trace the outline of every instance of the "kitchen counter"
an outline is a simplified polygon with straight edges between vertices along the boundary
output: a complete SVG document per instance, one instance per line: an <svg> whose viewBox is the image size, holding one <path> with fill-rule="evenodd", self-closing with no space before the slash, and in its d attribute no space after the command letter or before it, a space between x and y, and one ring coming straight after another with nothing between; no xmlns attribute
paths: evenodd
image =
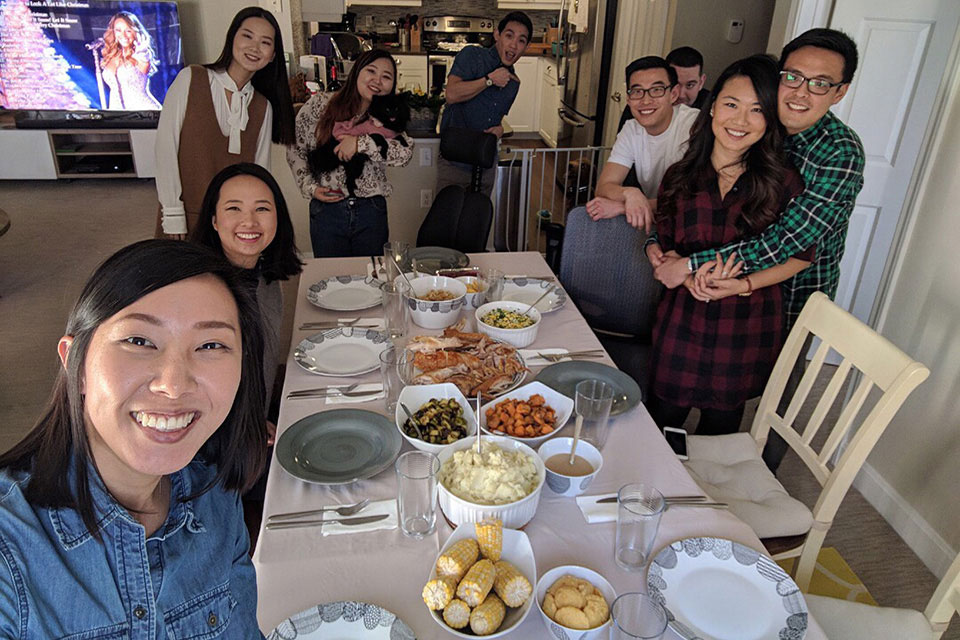
<svg viewBox="0 0 960 640"><path fill-rule="evenodd" d="M459 52L455 51L429 51L420 46L414 46L402 47L399 45L392 45L381 43L374 48L384 50L394 55L445 55L454 56ZM535 53L531 52L525 53L523 57L537 57L556 58L548 48L542 52Z"/></svg>

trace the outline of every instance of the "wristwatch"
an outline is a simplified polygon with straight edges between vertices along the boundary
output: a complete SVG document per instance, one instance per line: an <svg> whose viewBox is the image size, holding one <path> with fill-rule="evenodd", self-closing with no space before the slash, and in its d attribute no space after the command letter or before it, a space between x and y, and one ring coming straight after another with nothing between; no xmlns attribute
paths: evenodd
<svg viewBox="0 0 960 640"><path fill-rule="evenodd" d="M488 73L485 77L485 81L486 87L490 87L494 84L492 80L490 78Z"/></svg>

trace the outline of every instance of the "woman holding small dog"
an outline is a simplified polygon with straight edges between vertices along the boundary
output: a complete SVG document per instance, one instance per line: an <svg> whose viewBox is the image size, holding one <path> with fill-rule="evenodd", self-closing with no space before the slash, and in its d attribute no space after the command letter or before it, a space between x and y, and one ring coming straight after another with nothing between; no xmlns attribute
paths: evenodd
<svg viewBox="0 0 960 640"><path fill-rule="evenodd" d="M380 253L389 235L386 200L393 190L385 174L385 166L405 166L412 158L413 142L405 132L389 139L375 133L335 135L341 131L356 130L355 126L368 120L370 106L376 96L395 94L396 66L391 55L381 49L362 53L356 61L343 87L335 94L316 94L301 109L296 120L296 145L287 149L287 160L304 197L310 199L310 235L314 257L366 256ZM313 152L330 141L332 137L339 140L332 151L340 161L332 170L322 170L310 159ZM356 181L355 192L349 193L344 165L359 153L369 157Z"/></svg>

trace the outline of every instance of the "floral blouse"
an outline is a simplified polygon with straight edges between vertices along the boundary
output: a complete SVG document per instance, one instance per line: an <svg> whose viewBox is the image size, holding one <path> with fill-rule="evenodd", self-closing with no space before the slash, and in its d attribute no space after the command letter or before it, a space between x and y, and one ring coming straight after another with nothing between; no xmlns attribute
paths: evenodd
<svg viewBox="0 0 960 640"><path fill-rule="evenodd" d="M287 161L303 196L310 200L317 186L346 191L346 175L343 166L338 166L335 170L322 174L319 183L311 172L306 156L317 144L315 132L317 124L333 94L319 93L310 98L299 111L296 120L296 145L287 148ZM387 197L392 194L392 187L388 181L385 170L386 166L406 166L413 156L414 141L405 133L401 133L395 138L388 140L386 158L369 135L358 136L357 153L364 153L370 158L356 184L356 196L369 197L380 195Z"/></svg>

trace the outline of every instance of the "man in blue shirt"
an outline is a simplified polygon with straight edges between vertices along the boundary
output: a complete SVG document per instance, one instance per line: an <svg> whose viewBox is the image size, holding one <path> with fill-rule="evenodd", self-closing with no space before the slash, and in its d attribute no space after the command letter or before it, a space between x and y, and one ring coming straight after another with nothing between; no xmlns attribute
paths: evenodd
<svg viewBox="0 0 960 640"><path fill-rule="evenodd" d="M524 12L516 11L508 14L500 21L494 33L494 47L465 47L456 57L448 77L445 91L446 105L441 123L441 134L450 126L492 133L499 138L503 133L502 119L509 111L518 93L520 81L514 72L513 66L527 48L532 30L532 22ZM469 165L451 162L441 157L438 161L437 192L451 184L467 187L471 182L472 169ZM481 190L489 195L492 190L495 172L488 170L483 175Z"/></svg>

